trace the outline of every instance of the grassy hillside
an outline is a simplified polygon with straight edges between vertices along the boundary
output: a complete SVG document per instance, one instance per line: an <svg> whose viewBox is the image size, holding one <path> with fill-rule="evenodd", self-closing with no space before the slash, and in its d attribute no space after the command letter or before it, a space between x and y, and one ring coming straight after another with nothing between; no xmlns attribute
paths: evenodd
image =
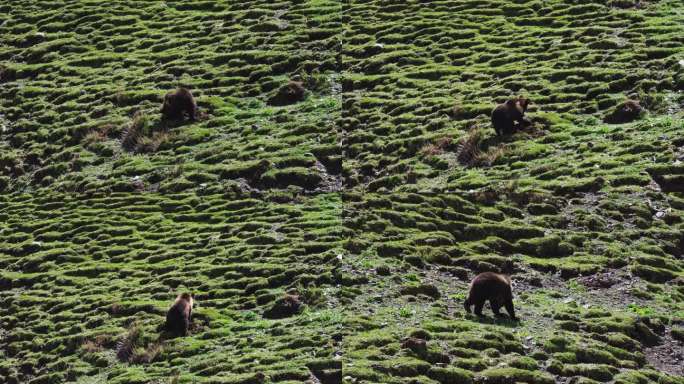
<svg viewBox="0 0 684 384"><path fill-rule="evenodd" d="M684 6L677 0L357 1L0 1L0 301L0 382L15 383L472 383L684 383L684 61ZM511 274L518 321L467 315L462 307L470 279L483 270ZM494 105L518 94L531 98L530 128L510 137L496 137L488 117ZM177 292L194 291L197 304L189 337L160 340L158 330ZM165 93L181 85L193 90L202 114L197 123L166 123L158 112ZM637 99L647 111L639 120L622 125L603 122L627 98ZM274 100L291 78L304 82L306 100L284 106ZM295 314L275 317L287 294L297 295L303 304Z"/></svg>

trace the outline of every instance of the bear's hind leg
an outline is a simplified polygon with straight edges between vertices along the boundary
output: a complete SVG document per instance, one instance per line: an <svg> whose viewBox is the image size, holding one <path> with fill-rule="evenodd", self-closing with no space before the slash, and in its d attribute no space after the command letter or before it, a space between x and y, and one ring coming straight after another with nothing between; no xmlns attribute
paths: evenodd
<svg viewBox="0 0 684 384"><path fill-rule="evenodd" d="M481 317L483 316L482 311L484 305L484 301L479 301L475 303L475 307L474 312L476 315Z"/></svg>
<svg viewBox="0 0 684 384"><path fill-rule="evenodd" d="M508 313L511 319L516 320L516 319L512 298L507 300L506 299L505 306L506 310Z"/></svg>
<svg viewBox="0 0 684 384"><path fill-rule="evenodd" d="M493 314L498 317L502 316L502 314L500 312L501 305L500 304L498 300L499 299L490 299L489 301Z"/></svg>

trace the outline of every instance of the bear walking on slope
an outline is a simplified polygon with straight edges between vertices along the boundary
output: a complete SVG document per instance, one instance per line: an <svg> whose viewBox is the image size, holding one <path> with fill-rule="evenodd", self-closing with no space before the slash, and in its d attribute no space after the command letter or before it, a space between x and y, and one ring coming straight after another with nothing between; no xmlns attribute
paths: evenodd
<svg viewBox="0 0 684 384"><path fill-rule="evenodd" d="M491 117L493 125L497 135L507 135L512 134L516 131L531 123L523 118L531 100L519 96L518 98L510 99L502 104L497 105L492 112Z"/></svg>
<svg viewBox="0 0 684 384"><path fill-rule="evenodd" d="M512 299L511 282L509 276L492 272L485 272L476 276L472 281L470 285L468 297L463 304L465 309L469 314L471 311L471 306L475 306L475 314L482 317L482 309L485 301L489 300L493 313L497 316L502 316L499 311L501 307L505 307L511 319L516 320Z"/></svg>
<svg viewBox="0 0 684 384"><path fill-rule="evenodd" d="M197 104L191 92L185 88L179 88L178 90L170 92L165 95L161 111L163 120L183 120L185 113L191 121L195 121L197 118Z"/></svg>
<svg viewBox="0 0 684 384"><path fill-rule="evenodd" d="M186 336L187 334L191 319L192 309L194 303L192 294L188 293L182 293L177 298L168 311L166 317L165 330L175 335Z"/></svg>

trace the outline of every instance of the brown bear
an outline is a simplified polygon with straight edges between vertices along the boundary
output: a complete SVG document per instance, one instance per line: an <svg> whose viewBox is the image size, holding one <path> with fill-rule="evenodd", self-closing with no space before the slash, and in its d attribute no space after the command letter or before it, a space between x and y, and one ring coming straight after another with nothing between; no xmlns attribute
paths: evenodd
<svg viewBox="0 0 684 384"><path fill-rule="evenodd" d="M193 305L194 303L192 293L183 293L178 296L173 304L168 311L166 317L165 330L175 335L186 336L190 325Z"/></svg>
<svg viewBox="0 0 684 384"><path fill-rule="evenodd" d="M276 300L272 307L264 312L264 317L271 319L279 319L289 317L298 314L303 308L303 304L298 295L289 294L285 294L284 296Z"/></svg>
<svg viewBox="0 0 684 384"><path fill-rule="evenodd" d="M425 353L428 349L426 340L414 337L409 337L403 340L402 339L401 349L409 349L416 353L421 354Z"/></svg>
<svg viewBox="0 0 684 384"><path fill-rule="evenodd" d="M178 90L170 92L165 95L163 105L161 111L162 115L162 119L177 120L183 120L186 113L191 121L195 121L197 118L197 104L191 92L185 88L179 88Z"/></svg>
<svg viewBox="0 0 684 384"><path fill-rule="evenodd" d="M485 272L476 276L472 281L470 285L468 297L464 303L465 311L471 313L471 306L475 306L475 314L482 317L482 309L485 301L489 300L492 311L497 316L503 316L499 312L500 308L504 305L511 319L516 320L512 299L511 282L509 276L492 272Z"/></svg>
<svg viewBox="0 0 684 384"><path fill-rule="evenodd" d="M283 106L293 104L298 102L304 100L306 94L306 90L302 81L290 80L286 85L282 86L274 96L269 99L268 104L275 106Z"/></svg>
<svg viewBox="0 0 684 384"><path fill-rule="evenodd" d="M524 115L531 100L519 96L518 98L510 99L504 103L496 106L493 110L491 116L493 126L497 135L507 135L512 134L516 131L530 124L530 122L524 119Z"/></svg>
<svg viewBox="0 0 684 384"><path fill-rule="evenodd" d="M643 110L643 109L638 101L629 99L625 101L617 106L612 113L604 118L604 122L610 124L619 124L631 122L639 118Z"/></svg>

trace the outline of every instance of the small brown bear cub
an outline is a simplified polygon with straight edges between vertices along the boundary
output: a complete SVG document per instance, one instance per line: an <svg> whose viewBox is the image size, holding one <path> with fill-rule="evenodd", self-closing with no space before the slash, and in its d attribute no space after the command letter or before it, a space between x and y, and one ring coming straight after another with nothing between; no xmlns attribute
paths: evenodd
<svg viewBox="0 0 684 384"><path fill-rule="evenodd" d="M298 295L289 294L285 294L284 296L276 300L273 306L264 313L264 317L272 319L279 319L289 317L298 314L302 308L303 304Z"/></svg>
<svg viewBox="0 0 684 384"><path fill-rule="evenodd" d="M188 293L183 293L178 296L173 304L168 311L166 317L165 330L177 336L186 336L190 325L192 309L194 303L192 294Z"/></svg>
<svg viewBox="0 0 684 384"><path fill-rule="evenodd" d="M472 281L470 285L468 298L464 301L464 308L469 314L471 311L471 306L475 306L475 314L482 317L482 309L485 301L489 300L492 311L497 316L503 316L499 311L502 306L505 307L511 319L516 320L512 299L511 282L509 276L492 272L485 272L476 276Z"/></svg>
<svg viewBox="0 0 684 384"><path fill-rule="evenodd" d="M275 106L283 106L293 104L301 101L305 99L306 94L306 90L302 81L290 80L286 85L282 86L274 96L269 99L268 104Z"/></svg>
<svg viewBox="0 0 684 384"><path fill-rule="evenodd" d="M197 118L197 104L191 92L185 88L179 88L178 90L167 93L164 98L164 102L161 111L163 120L183 120L185 113L191 121L195 121Z"/></svg>
<svg viewBox="0 0 684 384"><path fill-rule="evenodd" d="M642 113L643 109L639 102L635 100L627 100L617 106L612 113L604 118L604 122L610 124L619 124L631 122L638 119Z"/></svg>
<svg viewBox="0 0 684 384"><path fill-rule="evenodd" d="M423 353L427 352L427 344L426 340L414 337L409 337L403 340L402 339L401 349L409 349L416 353Z"/></svg>
<svg viewBox="0 0 684 384"><path fill-rule="evenodd" d="M493 110L491 115L492 123L497 135L509 135L522 128L529 125L531 123L523 118L530 102L530 100L519 96L518 98L510 99L504 103L496 106Z"/></svg>

